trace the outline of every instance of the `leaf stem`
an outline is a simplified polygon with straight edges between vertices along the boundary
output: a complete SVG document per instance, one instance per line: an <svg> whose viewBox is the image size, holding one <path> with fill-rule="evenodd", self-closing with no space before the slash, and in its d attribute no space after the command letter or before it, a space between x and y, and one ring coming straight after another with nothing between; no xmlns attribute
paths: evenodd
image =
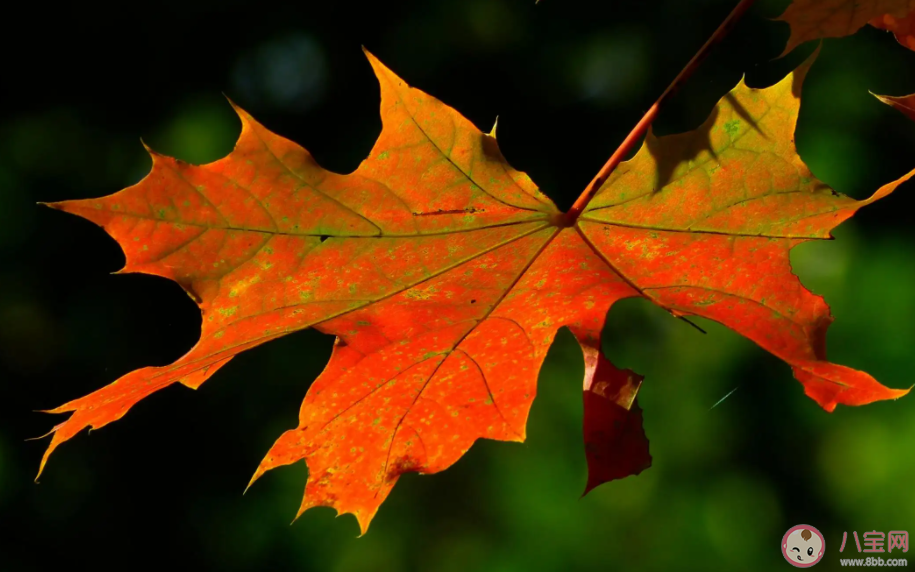
<svg viewBox="0 0 915 572"><path fill-rule="evenodd" d="M646 132L658 114L661 106L694 72L716 44L720 42L730 31L742 15L751 7L755 0L741 0L706 42L686 65L653 105L649 109L632 130L585 189L564 217L566 225L571 226L578 218L597 191L619 164L626 155L630 151Z"/></svg>

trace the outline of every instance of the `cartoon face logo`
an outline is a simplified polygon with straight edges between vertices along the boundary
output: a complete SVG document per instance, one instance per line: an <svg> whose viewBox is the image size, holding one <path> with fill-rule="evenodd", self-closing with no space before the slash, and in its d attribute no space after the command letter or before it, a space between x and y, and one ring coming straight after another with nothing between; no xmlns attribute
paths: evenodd
<svg viewBox="0 0 915 572"><path fill-rule="evenodd" d="M825 543L823 535L814 527L807 525L796 525L786 532L782 540L782 552L786 559L795 567L804 568L812 566L821 560L825 550Z"/></svg>

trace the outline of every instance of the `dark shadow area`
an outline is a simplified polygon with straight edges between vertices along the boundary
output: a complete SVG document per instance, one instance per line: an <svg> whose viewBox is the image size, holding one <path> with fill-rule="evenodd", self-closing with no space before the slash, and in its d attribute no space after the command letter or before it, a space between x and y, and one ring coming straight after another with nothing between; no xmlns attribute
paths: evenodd
<svg viewBox="0 0 915 572"><path fill-rule="evenodd" d="M655 159L657 167L652 193L657 193L670 183L674 173L679 166L695 158L704 151L708 151L713 158L717 156L712 148L710 137L710 131L719 112L717 106L711 110L708 120L699 126L688 135L683 134L657 137L650 133L646 136L645 144L649 152Z"/></svg>
<svg viewBox="0 0 915 572"><path fill-rule="evenodd" d="M711 111L707 119L694 130L688 133L656 137L650 131L646 138L645 144L649 153L655 158L657 169L653 192L657 193L672 181L673 174L679 166L695 159L704 151L708 152L713 160L717 160L718 156L711 142L711 131L714 126L720 112L720 107L716 105ZM768 138L759 128L758 123L732 94L728 91L723 97L723 104L728 106L755 131L764 137Z"/></svg>

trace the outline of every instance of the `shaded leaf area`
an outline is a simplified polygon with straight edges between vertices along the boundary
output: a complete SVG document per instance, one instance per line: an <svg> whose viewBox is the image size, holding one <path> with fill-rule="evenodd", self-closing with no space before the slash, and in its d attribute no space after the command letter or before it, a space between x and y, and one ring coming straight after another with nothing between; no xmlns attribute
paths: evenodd
<svg viewBox="0 0 915 572"><path fill-rule="evenodd" d="M886 14L868 22L875 27L893 32L898 42L902 45L912 50L915 50L915 11L913 11L901 18L895 17L890 14Z"/></svg>
<svg viewBox="0 0 915 572"><path fill-rule="evenodd" d="M98 428L124 415L140 399L177 381L194 389L240 352L298 330L312 328L338 336L329 364L307 392L296 428L281 435L254 474L304 459L310 471L300 511L320 505L355 515L363 532L402 473L436 473L452 465L480 438L522 442L540 368L559 327L569 326L585 352L585 436L590 474L588 488L644 469L650 461L637 403L638 375L617 369L598 353L606 313L616 300L642 296L678 316L702 316L722 323L789 363L809 396L827 410L902 396L907 391L887 389L865 373L825 361L825 331L831 319L825 302L805 289L791 271L787 252L802 241L829 238L829 231L861 207L890 193L912 173L859 202L838 194L813 178L796 153L793 140L800 88L809 63L770 89L751 89L741 83L719 103L707 122L694 133L652 138L606 182L576 225L565 226L552 202L501 156L494 135L486 135L450 107L408 85L369 55L381 87L382 132L368 158L350 175L323 170L303 148L272 133L239 109L243 129L235 150L221 161L197 167L153 153L153 171L140 183L110 197L51 204L98 223L121 244L128 261L123 271L154 274L178 281L199 306L204 319L199 343L171 366L138 369L101 390L51 411L73 415L55 428L47 453L86 427Z"/></svg>
<svg viewBox="0 0 915 572"><path fill-rule="evenodd" d="M915 9L915 0L794 0L778 19L787 22L791 28L791 34L782 55L786 54L802 43L817 39L847 36L853 34L868 23L886 29L896 30L893 26L899 26L897 37L903 45L912 48L906 38L909 32L910 13Z"/></svg>

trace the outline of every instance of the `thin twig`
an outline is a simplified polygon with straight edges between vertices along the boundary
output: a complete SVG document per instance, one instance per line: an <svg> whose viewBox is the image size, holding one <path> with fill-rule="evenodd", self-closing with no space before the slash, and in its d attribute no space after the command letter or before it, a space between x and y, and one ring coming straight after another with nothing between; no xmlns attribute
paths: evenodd
<svg viewBox="0 0 915 572"><path fill-rule="evenodd" d="M565 223L570 226L575 222L597 191L627 154L646 132L658 114L661 106L680 86L686 79L692 75L714 46L724 38L738 20L751 6L756 0L741 0L707 41L686 65L678 75L632 130L586 188L565 216Z"/></svg>

